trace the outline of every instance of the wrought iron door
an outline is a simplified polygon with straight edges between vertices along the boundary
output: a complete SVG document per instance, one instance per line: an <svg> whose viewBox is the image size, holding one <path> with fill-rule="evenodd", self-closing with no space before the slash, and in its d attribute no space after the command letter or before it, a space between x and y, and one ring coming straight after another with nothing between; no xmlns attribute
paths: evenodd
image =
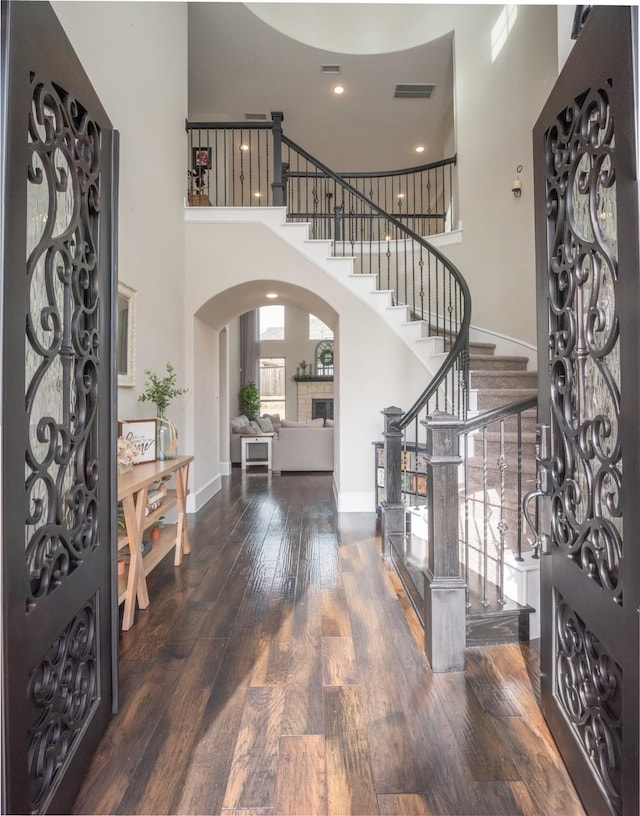
<svg viewBox="0 0 640 816"><path fill-rule="evenodd" d="M638 731L640 478L639 465L640 398L638 386L639 336L638 204L634 56L637 9L602 6L592 10L534 130L538 299L540 487L546 493L542 569L542 692L544 713L589 814L638 814Z"/></svg>
<svg viewBox="0 0 640 816"><path fill-rule="evenodd" d="M114 274L113 233L116 136L49 3L2 3L3 102L2 163L2 427L3 759L3 813L69 812L84 772L108 721L115 699L112 658L117 605L112 587L113 557L110 543L114 520L114 367L112 354Z"/></svg>

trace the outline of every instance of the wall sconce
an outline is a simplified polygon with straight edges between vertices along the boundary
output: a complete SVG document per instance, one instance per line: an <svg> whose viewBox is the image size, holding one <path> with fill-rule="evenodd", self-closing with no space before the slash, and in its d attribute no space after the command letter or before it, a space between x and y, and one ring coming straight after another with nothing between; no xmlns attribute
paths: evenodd
<svg viewBox="0 0 640 816"><path fill-rule="evenodd" d="M522 193L522 181L520 175L523 169L523 165L518 165L516 169L517 175L512 184L512 192L515 198L520 198Z"/></svg>

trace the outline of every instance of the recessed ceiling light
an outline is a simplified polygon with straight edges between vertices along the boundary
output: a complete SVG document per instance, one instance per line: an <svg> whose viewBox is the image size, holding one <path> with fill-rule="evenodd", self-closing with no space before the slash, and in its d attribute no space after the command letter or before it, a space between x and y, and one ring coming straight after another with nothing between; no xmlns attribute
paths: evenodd
<svg viewBox="0 0 640 816"><path fill-rule="evenodd" d="M244 144L240 144L239 149L244 152L249 150L249 145L242 143Z"/></svg>
<svg viewBox="0 0 640 816"><path fill-rule="evenodd" d="M416 147L415 150L417 153L421 153L424 152L425 148L424 146L420 145Z"/></svg>
<svg viewBox="0 0 640 816"><path fill-rule="evenodd" d="M278 294L274 292L268 292L270 293L266 293L266 298L271 299L276 299L278 296Z"/></svg>
<svg viewBox="0 0 640 816"><path fill-rule="evenodd" d="M333 88L335 94L340 95L344 93L344 87L340 85L336 86Z"/></svg>

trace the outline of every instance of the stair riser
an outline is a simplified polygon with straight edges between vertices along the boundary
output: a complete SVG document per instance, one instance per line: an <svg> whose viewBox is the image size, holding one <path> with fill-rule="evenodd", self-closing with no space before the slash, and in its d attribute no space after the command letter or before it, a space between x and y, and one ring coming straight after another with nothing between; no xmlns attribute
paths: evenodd
<svg viewBox="0 0 640 816"><path fill-rule="evenodd" d="M488 356L476 356L470 355L470 370L478 372L481 371L527 371L528 359L524 357L519 358L513 357L508 357L497 355L492 357Z"/></svg>
<svg viewBox="0 0 640 816"><path fill-rule="evenodd" d="M491 393L483 390L479 390L477 396L477 410L481 412L490 410L500 407L532 397L536 396L536 390L530 389L514 389L512 390L503 390L498 393Z"/></svg>
<svg viewBox="0 0 640 816"><path fill-rule="evenodd" d="M510 643L525 642L529 640L529 614L515 612L508 615L503 615L499 617L467 618L466 629L466 647L479 646L498 645Z"/></svg>
<svg viewBox="0 0 640 816"><path fill-rule="evenodd" d="M470 384L471 388L484 389L537 389L537 372L533 371L472 371L470 373Z"/></svg>

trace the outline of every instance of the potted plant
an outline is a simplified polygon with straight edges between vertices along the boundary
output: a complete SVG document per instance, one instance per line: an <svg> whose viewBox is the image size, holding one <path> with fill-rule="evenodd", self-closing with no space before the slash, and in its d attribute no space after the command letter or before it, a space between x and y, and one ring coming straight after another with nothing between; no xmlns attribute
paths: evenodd
<svg viewBox="0 0 640 816"><path fill-rule="evenodd" d="M174 423L166 417L166 410L172 400L181 395L187 393L189 389L177 387L177 376L171 362L166 363L166 375L162 377L150 370L145 370L146 378L144 391L138 398L140 402L151 402L155 404L157 416L157 458L161 460L175 458L177 454L177 433Z"/></svg>
<svg viewBox="0 0 640 816"><path fill-rule="evenodd" d="M245 415L249 421L253 421L259 416L261 405L259 391L254 381L249 381L240 389L239 396L241 413Z"/></svg>

